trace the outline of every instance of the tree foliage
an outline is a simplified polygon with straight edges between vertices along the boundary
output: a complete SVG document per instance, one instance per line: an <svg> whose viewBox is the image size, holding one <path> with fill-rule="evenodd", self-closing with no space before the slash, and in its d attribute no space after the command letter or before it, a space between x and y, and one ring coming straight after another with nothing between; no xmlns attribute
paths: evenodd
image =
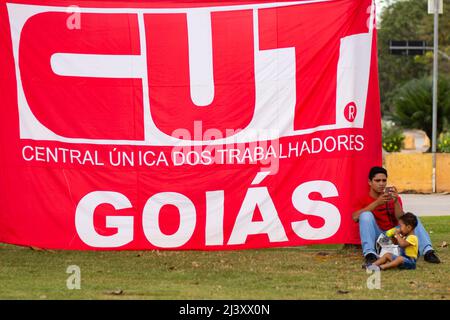
<svg viewBox="0 0 450 320"><path fill-rule="evenodd" d="M410 80L393 92L393 103L394 111L392 117L396 123L406 128L414 128L424 130L431 139L432 133L432 82L431 77L422 77L424 78ZM442 76L438 82L438 108L437 135L441 132L450 130L450 78Z"/></svg>
<svg viewBox="0 0 450 320"><path fill-rule="evenodd" d="M439 135L438 143L437 146L438 152L449 153L450 153L450 132L444 132Z"/></svg>
<svg viewBox="0 0 450 320"><path fill-rule="evenodd" d="M389 51L389 40L425 40L428 46L433 46L433 30L434 22L433 15L427 13L427 0L407 0L385 1L385 6L381 14L378 24L378 47L379 69L380 93L383 115L388 117L393 111L393 101L396 89L412 79L418 79L432 74L432 62L433 52L428 52L423 56L401 56L391 55ZM439 16L439 49L450 56L450 0L444 0L444 14ZM442 74L450 74L450 61L441 55L439 57L439 72Z"/></svg>
<svg viewBox="0 0 450 320"><path fill-rule="evenodd" d="M405 137L403 131L401 127L397 126L391 121L382 121L382 139L383 143L382 145L384 150L388 152L399 152L402 150Z"/></svg>

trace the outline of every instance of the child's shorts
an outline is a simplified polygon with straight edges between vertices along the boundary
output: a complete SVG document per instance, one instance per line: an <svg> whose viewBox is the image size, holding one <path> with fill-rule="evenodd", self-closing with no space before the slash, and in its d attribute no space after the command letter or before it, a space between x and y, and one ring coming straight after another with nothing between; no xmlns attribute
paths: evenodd
<svg viewBox="0 0 450 320"><path fill-rule="evenodd" d="M411 258L405 255L400 255L402 256L404 261L403 262L399 267L401 269L408 269L412 270L416 269L416 259ZM395 260L398 256L396 255L392 255L392 259Z"/></svg>

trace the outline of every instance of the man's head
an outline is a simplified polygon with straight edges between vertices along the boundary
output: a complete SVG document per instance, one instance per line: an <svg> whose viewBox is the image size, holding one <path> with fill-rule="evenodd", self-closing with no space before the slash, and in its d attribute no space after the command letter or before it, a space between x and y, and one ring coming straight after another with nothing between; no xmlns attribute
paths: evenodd
<svg viewBox="0 0 450 320"><path fill-rule="evenodd" d="M387 182L387 172L385 168L375 166L370 169L369 174L369 184L372 190L376 192L377 193L383 193L385 189Z"/></svg>
<svg viewBox="0 0 450 320"><path fill-rule="evenodd" d="M400 232L404 235L408 234L417 227L418 221L417 217L413 214L409 212L408 212L399 218L399 220Z"/></svg>

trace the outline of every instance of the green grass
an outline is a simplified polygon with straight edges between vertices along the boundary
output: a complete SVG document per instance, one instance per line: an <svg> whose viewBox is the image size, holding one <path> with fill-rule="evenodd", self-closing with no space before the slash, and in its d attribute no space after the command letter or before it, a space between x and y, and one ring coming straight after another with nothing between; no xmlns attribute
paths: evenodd
<svg viewBox="0 0 450 320"><path fill-rule="evenodd" d="M370 275L361 266L363 259L359 250L345 249L341 245L300 247L236 251L217 251L213 252L193 251L122 251L118 252L102 251L41 251L0 243L0 299L221 299L407 299L450 299L450 248L439 248L443 241L450 242L450 216L421 218L443 263L436 265L427 263L420 259L416 270L391 270L381 273L381 289L368 289L366 283ZM68 290L65 284L69 275L66 270L69 265L78 265L81 271L81 290Z"/></svg>

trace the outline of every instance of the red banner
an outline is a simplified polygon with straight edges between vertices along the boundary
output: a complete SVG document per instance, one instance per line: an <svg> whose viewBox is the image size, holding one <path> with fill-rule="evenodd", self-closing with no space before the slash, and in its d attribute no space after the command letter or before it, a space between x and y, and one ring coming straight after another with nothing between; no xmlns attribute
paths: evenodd
<svg viewBox="0 0 450 320"><path fill-rule="evenodd" d="M257 1L114 1L0 0L0 93L1 99L0 138L0 241L14 244L63 249L190 249L213 250L290 246L324 243L359 243L358 225L352 221L353 200L367 190L367 173L371 165L381 164L381 138L376 49L375 8L372 0Z"/></svg>

